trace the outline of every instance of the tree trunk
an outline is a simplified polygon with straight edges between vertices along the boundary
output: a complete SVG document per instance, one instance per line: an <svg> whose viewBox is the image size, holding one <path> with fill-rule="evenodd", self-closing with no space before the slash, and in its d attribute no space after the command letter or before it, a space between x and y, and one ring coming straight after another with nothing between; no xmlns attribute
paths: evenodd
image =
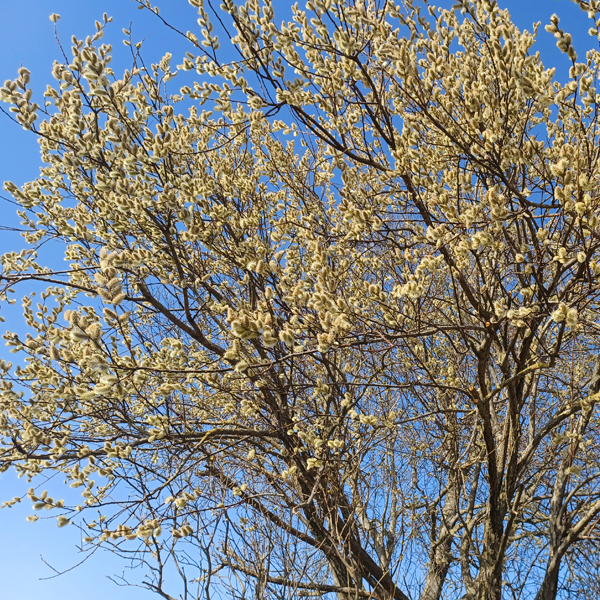
<svg viewBox="0 0 600 600"><path fill-rule="evenodd" d="M423 591L421 595L421 600L438 600L442 594L443 585L447 575L452 557L452 552L453 536L451 530L458 508L458 491L454 485L450 489L442 511L442 522L439 535L437 540L432 539L432 544L436 543L435 549L431 552L430 559L430 567L426 579Z"/></svg>
<svg viewBox="0 0 600 600"><path fill-rule="evenodd" d="M534 600L555 600L557 593L560 568L560 563L561 561L559 557L554 556L549 559L545 576L541 586Z"/></svg>
<svg viewBox="0 0 600 600"><path fill-rule="evenodd" d="M499 555L502 551L503 515L493 514L489 518L484 537L484 550L481 559L481 567L475 583L477 600L501 600L502 594L502 569L504 562Z"/></svg>

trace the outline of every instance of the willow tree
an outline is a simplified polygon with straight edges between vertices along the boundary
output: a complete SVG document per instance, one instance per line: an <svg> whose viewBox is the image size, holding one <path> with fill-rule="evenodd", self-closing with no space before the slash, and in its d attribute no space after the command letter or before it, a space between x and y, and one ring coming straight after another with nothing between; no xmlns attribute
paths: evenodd
<svg viewBox="0 0 600 600"><path fill-rule="evenodd" d="M407 600L582 597L598 586L600 362L599 358L600 182L597 79L600 53L592 49L581 59L555 16L547 26L571 67L563 84L544 66L534 47L539 24L521 32L492 0L463 1L449 11L420 2L313 0L286 10L283 24L269 0L225 1L220 8L194 0L202 33L180 32L191 48L175 67L170 54L146 67L131 39L133 67L119 76L110 67L112 48L100 42L108 16L91 38L73 41L72 58L54 64L55 85L35 105L26 68L0 90L15 119L39 137L43 164L39 178L23 186L4 184L20 207L24 244L1 257L2 302L18 291L28 332L4 335L19 364L1 363L1 464L37 483L27 494L35 509L85 528L87 549L103 545L146 566L145 586L173 599L164 573L180 573L183 598L302 598ZM37 477L54 473L81 493L80 504L50 498ZM590 40L598 35L598 1L577 1L594 22ZM234 62L222 62L219 37L238 52ZM63 248L65 263L43 256L48 244ZM188 71L188 85L173 90L176 71Z"/></svg>

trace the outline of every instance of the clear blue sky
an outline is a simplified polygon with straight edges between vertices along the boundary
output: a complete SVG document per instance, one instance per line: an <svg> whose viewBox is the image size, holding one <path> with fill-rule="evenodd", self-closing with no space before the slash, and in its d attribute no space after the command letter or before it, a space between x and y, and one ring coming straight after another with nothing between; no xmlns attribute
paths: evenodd
<svg viewBox="0 0 600 600"><path fill-rule="evenodd" d="M94 32L94 22L104 11L115 18L104 40L113 44L116 53L112 66L117 70L128 67L127 49L121 43L121 30L133 22L133 34L136 39L144 38L144 58L149 62L157 61L166 51L172 51L175 59L188 49L146 11L140 11L128 0L0 0L0 82L16 76L17 69L23 65L31 71L34 90L41 92L52 79L50 73L53 60L61 57L48 16L53 12L60 13L59 34L68 51L71 34L82 38ZM32 512L28 501L9 509L0 510L0 600L107 600L149 600L156 596L144 590L118 587L105 576L122 572L122 563L107 552L97 553L82 565L60 577L42 580L54 574L42 558L61 571L74 566L82 559L75 547L81 535L73 525L58 530L54 519L33 524L26 522L26 516ZM500 0L500 5L509 9L520 28L531 28L531 23L540 20L543 26L549 22L550 15L555 12L561 17L561 27L573 34L576 48L581 54L592 41L586 34L591 22L568 0ZM0 114L0 182L11 180L19 184L36 177L40 163L36 139ZM179 24L184 31L196 27L194 9L184 0L156 0L163 15ZM539 31L538 47L547 66L556 66L559 73L565 73L570 63L554 46L554 37L544 31ZM21 494L30 486L10 473L0 474L0 502ZM0 253L13 248L19 243L14 234L0 230ZM9 205L0 202L0 225L17 224ZM11 356L0 344L0 357L8 360ZM450 4L442 0L439 4Z"/></svg>

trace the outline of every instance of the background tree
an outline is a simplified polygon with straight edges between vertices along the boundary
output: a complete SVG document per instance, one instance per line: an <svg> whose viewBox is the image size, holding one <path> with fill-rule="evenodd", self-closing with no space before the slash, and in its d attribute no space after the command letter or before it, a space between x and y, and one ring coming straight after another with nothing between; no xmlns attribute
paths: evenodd
<svg viewBox="0 0 600 600"><path fill-rule="evenodd" d="M34 307L33 291L22 299L29 335L6 334L7 342L26 359L19 367L2 362L1 466L31 477L56 471L83 494L76 507L31 488L33 508L55 510L60 526L74 518L85 525L90 549L101 543L149 567L145 585L169 599L164 569L176 568L183 580L182 597L289 598L335 594L340 600L558 598L572 593L582 572L589 592L597 582L596 548L600 515L597 402L600 397L598 346L599 205L597 49L579 61L570 36L554 17L547 27L572 62L567 84L561 85L532 50L537 29L520 32L494 1L461 2L449 11L422 2L313 1L294 8L280 27L271 1L225 2L220 8L195 0L203 40L184 32L191 49L177 69L197 72L196 82L168 94L167 84L176 74L169 55L147 67L133 45L133 67L118 78L110 67L111 47L100 43L107 15L92 38L73 41L73 55L53 67L58 86L46 89L43 109L32 101L27 68L0 90L16 120L39 136L45 166L36 180L22 187L4 185L21 207L26 246L2 257L3 296L41 281L49 286ZM63 245L67 267L45 264L40 250L49 240ZM221 62L217 30L240 54L235 62ZM597 24L597 2L579 2Z"/></svg>

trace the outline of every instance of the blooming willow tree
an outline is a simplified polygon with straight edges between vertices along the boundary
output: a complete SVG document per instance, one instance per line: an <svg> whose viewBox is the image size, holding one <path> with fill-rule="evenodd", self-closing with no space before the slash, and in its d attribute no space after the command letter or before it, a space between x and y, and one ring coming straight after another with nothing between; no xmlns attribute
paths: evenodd
<svg viewBox="0 0 600 600"><path fill-rule="evenodd" d="M198 10L201 37L181 31L191 49L175 68L170 54L147 68L133 44L133 68L118 76L110 67L111 47L100 42L108 17L98 23L96 36L73 41L73 57L56 63L42 105L34 104L27 68L0 90L16 121L39 136L44 165L38 178L23 186L4 184L20 207L24 244L1 257L2 302L19 292L29 333L4 335L20 364L1 363L0 465L33 480L54 473L81 492L80 504L50 498L41 485L28 491L34 508L85 528L88 549L103 545L148 567L145 586L171 599L165 573L180 573L183 598L303 598L408 600L583 597L597 586L600 493L598 401L600 397L600 181L597 82L600 52L592 49L581 59L555 16L546 27L570 62L568 81L561 85L533 49L538 28L521 32L492 0L462 1L452 9L437 9L423 1L314 0L290 9L283 24L269 0L189 2ZM593 20L592 40L600 23L598 1L576 1ZM231 43L238 53L234 62L222 62L218 37ZM44 259L45 243L63 248L65 264ZM196 72L189 84L169 93L178 70Z"/></svg>

